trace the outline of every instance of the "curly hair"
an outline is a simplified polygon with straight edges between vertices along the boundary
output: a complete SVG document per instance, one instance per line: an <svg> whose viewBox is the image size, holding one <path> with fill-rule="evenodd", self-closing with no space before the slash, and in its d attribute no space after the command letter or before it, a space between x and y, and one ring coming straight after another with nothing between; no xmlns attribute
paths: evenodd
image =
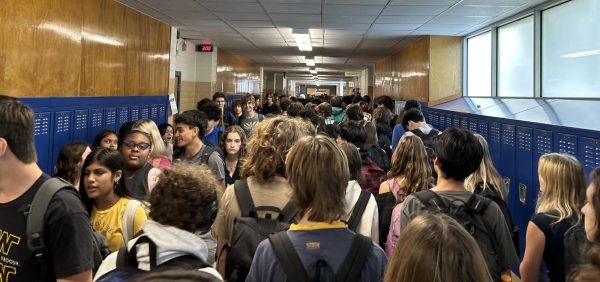
<svg viewBox="0 0 600 282"><path fill-rule="evenodd" d="M211 204L217 200L217 191L219 184L212 171L207 165L200 165L184 162L179 162L174 164L169 168L163 170L161 174L158 182L152 191L150 197L149 202L151 206L150 214L150 218L161 224L175 227L193 233L202 230L207 224L207 220L208 214Z"/></svg>
<svg viewBox="0 0 600 282"><path fill-rule="evenodd" d="M276 175L285 176L285 161L288 151L300 138L310 135L314 135L315 130L311 123L306 122L299 118L291 118L284 116L275 116L277 117L268 118L257 124L253 129L253 133L247 145L247 149L248 155L242 160L241 173L243 177L254 176L259 183L265 183L272 177Z"/></svg>

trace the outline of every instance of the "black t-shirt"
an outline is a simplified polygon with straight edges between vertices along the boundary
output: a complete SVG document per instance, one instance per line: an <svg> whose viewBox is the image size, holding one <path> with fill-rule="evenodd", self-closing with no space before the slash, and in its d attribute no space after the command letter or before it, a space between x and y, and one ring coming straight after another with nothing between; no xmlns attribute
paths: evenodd
<svg viewBox="0 0 600 282"><path fill-rule="evenodd" d="M225 175L226 185L231 185L235 183L235 181L239 180L241 178L240 174L239 161L238 163L233 174L233 176L230 176L230 174L228 170L225 171Z"/></svg>
<svg viewBox="0 0 600 282"><path fill-rule="evenodd" d="M0 204L0 273L3 282L26 281L53 281L57 278L67 277L93 269L92 231L89 221L89 216L75 191L64 189L59 191L52 199L46 212L44 232L44 242L48 253L46 257L48 264L47 268L49 277L42 277L39 264L32 255L27 245L26 227L27 217L25 213L32 201L34 196L44 181L48 179L48 175L43 174L25 193L11 202Z"/></svg>
<svg viewBox="0 0 600 282"><path fill-rule="evenodd" d="M278 104L274 104L270 106L268 104L264 104L262 110L262 114L264 115L273 114L277 114L281 112L281 109L279 105Z"/></svg>
<svg viewBox="0 0 600 282"><path fill-rule="evenodd" d="M566 281L564 253L564 234L571 226L566 219L554 224L556 218L547 213L538 213L532 216L531 221L543 232L546 239L545 242L543 258L548 270L548 276L552 282L561 281Z"/></svg>

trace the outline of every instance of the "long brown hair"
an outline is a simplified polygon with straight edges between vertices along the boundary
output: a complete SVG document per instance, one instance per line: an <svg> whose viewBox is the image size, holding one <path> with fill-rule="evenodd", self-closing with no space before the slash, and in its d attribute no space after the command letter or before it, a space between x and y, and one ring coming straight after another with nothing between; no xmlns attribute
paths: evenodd
<svg viewBox="0 0 600 282"><path fill-rule="evenodd" d="M425 213L413 218L402 232L388 266L385 276L384 281L389 282L475 282L492 281L481 251L475 240L457 221L442 213L436 214Z"/></svg>
<svg viewBox="0 0 600 282"><path fill-rule="evenodd" d="M351 143L346 142L338 145L346 155L348 160L348 164L351 180L355 180L357 182L361 185L363 184L363 175L361 170L362 166L362 162L360 154L357 147Z"/></svg>
<svg viewBox="0 0 600 282"><path fill-rule="evenodd" d="M483 158L479 167L476 171L466 178L464 182L465 186L469 191L473 191L479 183L483 183L483 189L493 189L499 194L502 199L504 199L504 187L501 175L497 171L493 164L488 145L484 137L478 134L474 134L477 139L481 145L483 150Z"/></svg>
<svg viewBox="0 0 600 282"><path fill-rule="evenodd" d="M590 175L591 180L590 184L594 189L590 202L587 203L591 205L596 218L594 226L595 233L592 239L592 244L587 256L587 263L580 267L574 275L572 281L577 282L596 282L600 277L600 205L600 168L596 168Z"/></svg>
<svg viewBox="0 0 600 282"><path fill-rule="evenodd" d="M390 170L387 174L387 178L403 178L402 185L408 195L415 192L428 189L432 181L432 175L431 168L428 161L428 157L423 143L421 139L415 135L407 134L401 138L392 158L392 162Z"/></svg>
<svg viewBox="0 0 600 282"><path fill-rule="evenodd" d="M222 135L220 140L220 146L222 151L225 157L227 154L227 150L226 152L225 144L228 134L233 133L237 133L240 137L241 143L240 150L238 154L238 159L243 159L246 155L247 151L246 147L247 143L247 138L245 132L240 126L236 125L230 125L225 131Z"/></svg>

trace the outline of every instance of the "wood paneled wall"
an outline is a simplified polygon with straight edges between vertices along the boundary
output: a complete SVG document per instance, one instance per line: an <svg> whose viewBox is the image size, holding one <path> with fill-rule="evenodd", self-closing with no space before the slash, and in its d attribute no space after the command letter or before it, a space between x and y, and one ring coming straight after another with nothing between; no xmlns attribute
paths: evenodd
<svg viewBox="0 0 600 282"><path fill-rule="evenodd" d="M261 79L260 66L256 63L246 58L219 48L217 51L217 68L216 91L228 93L248 92L252 94L260 94L260 87Z"/></svg>
<svg viewBox="0 0 600 282"><path fill-rule="evenodd" d="M1 0L0 5L0 93L18 97L93 96L166 95L168 90L170 34L169 26L139 13L111 0L41 0L31 1Z"/></svg>
<svg viewBox="0 0 600 282"><path fill-rule="evenodd" d="M374 97L387 95L395 99L404 100L413 99L425 102L435 102L462 95L462 37L436 36L419 36L411 39L398 53L378 61L375 66L375 78Z"/></svg>

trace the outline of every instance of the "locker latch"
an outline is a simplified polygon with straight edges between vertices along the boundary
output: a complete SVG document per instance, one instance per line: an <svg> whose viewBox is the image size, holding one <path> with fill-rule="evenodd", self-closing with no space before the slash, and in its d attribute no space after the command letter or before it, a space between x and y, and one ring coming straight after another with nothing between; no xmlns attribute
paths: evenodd
<svg viewBox="0 0 600 282"><path fill-rule="evenodd" d="M525 184L521 183L519 183L519 200L523 206L526 202L526 190L527 188Z"/></svg>

